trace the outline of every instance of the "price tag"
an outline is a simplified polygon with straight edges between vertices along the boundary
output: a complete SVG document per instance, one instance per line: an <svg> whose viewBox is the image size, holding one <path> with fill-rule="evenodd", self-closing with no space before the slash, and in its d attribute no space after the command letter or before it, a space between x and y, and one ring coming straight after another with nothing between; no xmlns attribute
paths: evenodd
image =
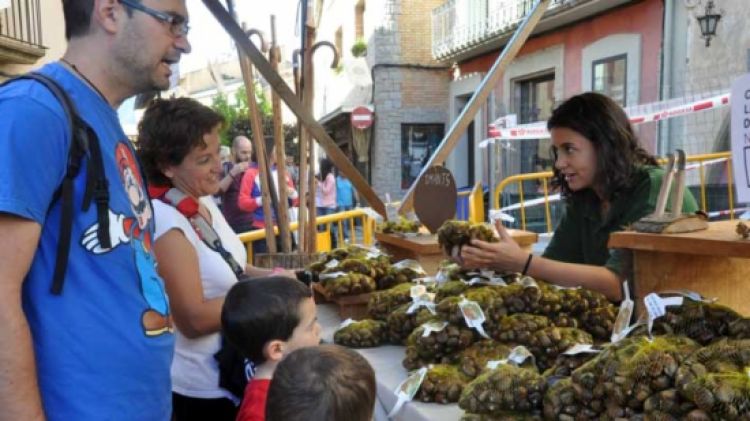
<svg viewBox="0 0 750 421"><path fill-rule="evenodd" d="M398 262L392 265L393 268L399 270L406 269L410 269L418 274L422 275L426 275L425 271L420 264L420 263L415 260L411 259L406 259Z"/></svg>
<svg viewBox="0 0 750 421"><path fill-rule="evenodd" d="M675 297L661 298L657 293L649 293L644 299L644 304L646 308L648 316L648 332L650 336L653 326L653 321L658 318L666 314L666 306L682 305L684 298L682 297Z"/></svg>
<svg viewBox="0 0 750 421"><path fill-rule="evenodd" d="M431 321L423 324L421 326L423 329L422 337L428 337L431 333L436 332L440 332L448 326L448 322L444 321Z"/></svg>
<svg viewBox="0 0 750 421"><path fill-rule="evenodd" d="M623 284L624 298L620 306L617 317L614 324L611 336L611 342L616 343L625 338L631 330L629 327L632 316L634 305L629 293L628 281L624 281Z"/></svg>
<svg viewBox="0 0 750 421"><path fill-rule="evenodd" d="M525 276L520 279L519 283L525 288L530 288L528 287L539 289L539 287L536 281L532 277L528 276Z"/></svg>
<svg viewBox="0 0 750 421"><path fill-rule="evenodd" d="M340 262L336 259L332 259L332 260L326 263L325 266L326 268L330 269L338 266Z"/></svg>
<svg viewBox="0 0 750 421"><path fill-rule="evenodd" d="M347 318L347 319L341 322L339 326L339 330L347 327L357 322L351 318Z"/></svg>
<svg viewBox="0 0 750 421"><path fill-rule="evenodd" d="M415 282L419 284L424 285L427 287L432 286L437 284L437 281L435 277L431 277L427 277L416 278L412 281Z"/></svg>
<svg viewBox="0 0 750 421"><path fill-rule="evenodd" d="M427 291L426 287L424 285L418 284L419 285L415 285L410 288L410 297L414 300L418 297L426 293Z"/></svg>
<svg viewBox="0 0 750 421"><path fill-rule="evenodd" d="M526 347L522 346L517 346L511 350L507 358L500 360L496 360L490 361L486 364L486 368L491 369L495 369L499 366L511 363L519 367L527 359L531 359L533 364L536 365L535 357L533 355Z"/></svg>
<svg viewBox="0 0 750 421"><path fill-rule="evenodd" d="M423 367L418 370L413 372L403 381L398 385L395 391L398 401L388 415L388 418L391 418L397 414L406 402L412 401L424 380L428 371L428 367Z"/></svg>
<svg viewBox="0 0 750 421"><path fill-rule="evenodd" d="M485 316L479 304L473 301L467 300L464 296L458 304L466 323L470 328L474 328L482 337L490 339L489 335L485 331L482 325L485 320Z"/></svg>
<svg viewBox="0 0 750 421"><path fill-rule="evenodd" d="M338 278L347 275L347 273L342 271L336 271L338 272L334 272L322 274L319 275L319 279L322 280Z"/></svg>
<svg viewBox="0 0 750 421"><path fill-rule="evenodd" d="M416 297L413 297L413 302L407 310L406 313L408 314L412 314L421 307L425 307L434 315L436 314L434 301L435 295L434 293L426 293L426 292Z"/></svg>
<svg viewBox="0 0 750 421"><path fill-rule="evenodd" d="M479 277L474 277L467 280L460 280L465 284L471 286L482 283L485 281L483 278Z"/></svg>
<svg viewBox="0 0 750 421"><path fill-rule="evenodd" d="M576 344L562 353L565 355L575 355L587 353L601 353L602 349L591 344Z"/></svg>

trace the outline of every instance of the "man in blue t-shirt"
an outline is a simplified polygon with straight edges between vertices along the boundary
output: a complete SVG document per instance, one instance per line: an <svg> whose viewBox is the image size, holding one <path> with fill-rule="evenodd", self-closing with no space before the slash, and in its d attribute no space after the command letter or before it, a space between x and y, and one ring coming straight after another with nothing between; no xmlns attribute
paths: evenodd
<svg viewBox="0 0 750 421"><path fill-rule="evenodd" d="M356 203L356 194L350 181L344 174L337 171L338 174L336 178L336 190L337 212L342 212L352 210ZM352 222L348 221L343 222L344 236L348 241L349 237L349 229Z"/></svg>
<svg viewBox="0 0 750 421"><path fill-rule="evenodd" d="M50 292L61 226L61 200L54 196L64 177L71 137L65 114L57 99L41 84L23 79L0 88L0 285L0 418L12 420L169 420L171 412L170 367L174 342L169 306L161 278L157 274L152 250L153 214L134 152L118 121L116 109L128 96L169 87L170 67L189 51L186 0L121 0L117 1L63 0L68 47L62 60L43 67L40 72L57 81L71 98L83 120L95 131L100 145L109 192L108 213L111 248L99 244L96 206L81 210L89 159L74 181L72 235L63 291L59 296Z"/></svg>

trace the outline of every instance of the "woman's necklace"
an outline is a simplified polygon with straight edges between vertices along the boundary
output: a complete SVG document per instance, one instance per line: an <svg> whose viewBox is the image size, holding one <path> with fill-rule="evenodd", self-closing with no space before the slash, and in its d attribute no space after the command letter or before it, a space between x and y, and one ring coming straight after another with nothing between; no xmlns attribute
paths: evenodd
<svg viewBox="0 0 750 421"><path fill-rule="evenodd" d="M95 84L88 79L84 74L80 72L76 65L61 57L60 61L64 63L68 67L85 83L92 89L99 94L99 95L105 102L109 104L109 102L102 92L97 88Z"/></svg>

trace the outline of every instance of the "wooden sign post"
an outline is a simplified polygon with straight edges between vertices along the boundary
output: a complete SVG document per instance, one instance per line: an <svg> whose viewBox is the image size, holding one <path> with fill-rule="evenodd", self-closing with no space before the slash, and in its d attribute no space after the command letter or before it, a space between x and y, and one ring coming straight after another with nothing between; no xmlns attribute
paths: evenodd
<svg viewBox="0 0 750 421"><path fill-rule="evenodd" d="M457 190L454 178L451 172L443 166L436 166L428 169L417 184L415 191L415 211L420 222L426 226L433 235L447 219L455 218L456 208Z"/></svg>

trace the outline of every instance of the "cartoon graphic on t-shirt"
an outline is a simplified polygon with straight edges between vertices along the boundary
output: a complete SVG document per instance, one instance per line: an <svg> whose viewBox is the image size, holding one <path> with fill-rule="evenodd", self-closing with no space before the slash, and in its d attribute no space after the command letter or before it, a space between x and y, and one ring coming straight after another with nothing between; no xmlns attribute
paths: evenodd
<svg viewBox="0 0 750 421"><path fill-rule="evenodd" d="M163 282L156 272L156 263L151 248L151 234L147 227L153 214L148 198L144 189L140 173L134 157L129 147L123 143L118 143L115 150L115 156L122 182L129 200L134 217L118 214L109 209L109 220L112 248L103 248L99 243L97 235L98 224L95 223L85 231L81 243L88 250L96 254L106 253L118 246L129 243L134 252L134 257L140 280L142 293L148 307L142 314L142 324L145 334L149 336L156 336L173 331L167 298L164 288Z"/></svg>

